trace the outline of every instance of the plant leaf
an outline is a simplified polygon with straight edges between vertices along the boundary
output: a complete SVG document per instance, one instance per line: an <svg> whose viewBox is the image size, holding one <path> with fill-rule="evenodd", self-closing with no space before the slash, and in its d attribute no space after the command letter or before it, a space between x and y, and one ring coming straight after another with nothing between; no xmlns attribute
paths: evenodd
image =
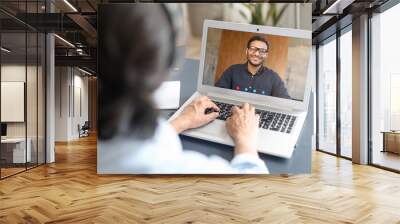
<svg viewBox="0 0 400 224"><path fill-rule="evenodd" d="M255 6L256 17L257 23L255 24L259 25L263 25L263 21L262 6L263 8L262 4L256 3Z"/></svg>
<svg viewBox="0 0 400 224"><path fill-rule="evenodd" d="M252 7L250 3L243 3L241 4L249 10L252 11Z"/></svg>
<svg viewBox="0 0 400 224"><path fill-rule="evenodd" d="M241 10L240 9L239 13L244 19L249 20L248 15L244 12Z"/></svg>
<svg viewBox="0 0 400 224"><path fill-rule="evenodd" d="M277 24L281 18L283 14L286 10L288 8L289 4L285 4L280 11L276 16L276 18Z"/></svg>
<svg viewBox="0 0 400 224"><path fill-rule="evenodd" d="M269 20L272 16L273 8L272 8L274 3L271 3L268 9L267 14L265 21L265 22L267 25Z"/></svg>

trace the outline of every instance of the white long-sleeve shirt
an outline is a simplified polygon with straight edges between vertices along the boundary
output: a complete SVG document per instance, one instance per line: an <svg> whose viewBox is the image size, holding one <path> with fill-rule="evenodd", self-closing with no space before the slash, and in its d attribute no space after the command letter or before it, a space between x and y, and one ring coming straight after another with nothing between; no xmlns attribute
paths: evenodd
<svg viewBox="0 0 400 224"><path fill-rule="evenodd" d="M182 150L182 146L179 138L175 130L166 120L160 119L158 126L153 137L149 139L145 140L130 139L125 137L116 137L111 140L103 141L98 141L97 152L97 172L100 174L226 174L249 173L255 174L264 173L269 173L265 163L257 156L250 154L243 153L235 156L230 162L218 156L207 156L194 151Z"/></svg>

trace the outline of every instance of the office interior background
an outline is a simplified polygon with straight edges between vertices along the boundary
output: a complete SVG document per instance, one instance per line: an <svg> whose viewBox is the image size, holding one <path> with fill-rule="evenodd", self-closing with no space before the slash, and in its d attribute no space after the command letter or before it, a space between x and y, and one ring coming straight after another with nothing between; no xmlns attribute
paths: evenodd
<svg viewBox="0 0 400 224"><path fill-rule="evenodd" d="M96 32L96 13L98 4L123 1L77 0L1 0L0 5L1 123L2 138L0 148L0 176L2 184L7 184L8 179L22 175L29 178L31 168L68 160L69 155L79 154L81 149L78 144L65 148L70 143L90 140L95 142L97 113ZM400 100L400 67L397 56L400 49L400 33L396 27L400 17L400 4L394 0L343 1L339 0L305 0L295 4L275 3L271 5L257 4L267 13L272 8L278 12L283 11L281 18L264 21L266 25L312 30L313 36L313 46L315 106L314 111L315 122L313 155L327 154L338 159L329 164L323 169L337 169L342 160L349 160L356 164L376 167L377 172L384 170L400 174ZM178 44L185 47L185 57L199 59L202 20L209 19L249 23L252 15L247 5L239 3L201 4L183 3L182 8L186 37ZM312 27L308 24L307 20L312 20Z"/></svg>
<svg viewBox="0 0 400 224"><path fill-rule="evenodd" d="M32 168L43 163L54 161L54 142L68 141L79 138L79 130L85 123L90 124L90 131L96 133L96 9L98 1L8 1L1 2L1 41L2 135L4 139L1 145L1 178ZM364 154L364 163L396 171L400 171L400 160L398 149L398 136L394 133L383 133L400 129L400 104L396 97L400 92L400 69L397 65L395 54L400 47L396 41L400 34L393 27L399 19L399 5L388 7L391 1L369 2L356 2L341 6L344 12L338 15L331 13L321 14L321 9L325 9L329 2L317 1L312 4L295 4L275 3L278 12L283 11L281 19L265 21L267 25L313 30L315 70L315 136L314 149L351 160L353 156L352 144L353 120L352 108L353 68L353 42L358 41L353 36L352 18L363 12L366 19L367 30L360 31L367 40L366 47L368 82L362 83L367 90L367 115L364 128L368 136L363 139L368 149ZM211 19L248 23L251 15L245 4L224 3L220 4L186 4L182 5L186 35L178 44L186 46L185 58L199 59L201 44L202 20ZM23 84L17 93L13 92L17 84ZM309 19L313 19L312 28L310 26ZM389 139L385 148L385 137Z"/></svg>

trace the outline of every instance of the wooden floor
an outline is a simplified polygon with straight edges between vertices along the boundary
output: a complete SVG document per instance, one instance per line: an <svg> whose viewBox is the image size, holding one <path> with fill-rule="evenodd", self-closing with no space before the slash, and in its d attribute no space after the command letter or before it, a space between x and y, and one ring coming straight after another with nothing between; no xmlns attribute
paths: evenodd
<svg viewBox="0 0 400 224"><path fill-rule="evenodd" d="M273 176L155 176L129 176L125 175L103 176L96 175L96 138L90 137L83 140L64 144L56 144L56 163L39 167L0 181L0 223L178 223L329 223L400 223L400 175L368 166L353 165L348 161L318 152L313 153L313 173L309 175L299 175L287 177Z"/></svg>
<svg viewBox="0 0 400 224"><path fill-rule="evenodd" d="M400 154L398 154L390 152L382 152L379 150L375 150L373 156L373 163L379 165L393 169L398 170L400 170Z"/></svg>
<svg viewBox="0 0 400 224"><path fill-rule="evenodd" d="M28 162L27 167L25 167L25 164L19 165L17 166L19 167L13 167L1 168L1 178L5 178L9 176L14 175L18 173L26 171L28 169L32 169L36 167L37 165L36 163L34 164L31 163L30 165Z"/></svg>
<svg viewBox="0 0 400 224"><path fill-rule="evenodd" d="M1 168L1 176L2 178L5 177L21 172L26 170L25 166L24 168Z"/></svg>

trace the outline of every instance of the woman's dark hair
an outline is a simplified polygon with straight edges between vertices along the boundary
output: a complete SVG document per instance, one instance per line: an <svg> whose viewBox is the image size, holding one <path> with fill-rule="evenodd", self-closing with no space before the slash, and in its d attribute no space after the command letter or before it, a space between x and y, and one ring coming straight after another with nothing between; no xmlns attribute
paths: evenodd
<svg viewBox="0 0 400 224"><path fill-rule="evenodd" d="M152 97L154 91L166 77L169 69L174 61L175 43L175 31L168 11L164 5L146 4L111 4L100 6L98 15L99 45L98 59L99 79L99 139L106 140L118 135L140 139L147 139L153 136L157 125L157 111L154 107Z"/></svg>
<svg viewBox="0 0 400 224"><path fill-rule="evenodd" d="M263 37L259 35L254 35L256 36L253 36L249 39L247 44L247 48L250 48L250 44L255 41L259 41L264 42L267 46L267 51L269 51L270 46L268 41Z"/></svg>

